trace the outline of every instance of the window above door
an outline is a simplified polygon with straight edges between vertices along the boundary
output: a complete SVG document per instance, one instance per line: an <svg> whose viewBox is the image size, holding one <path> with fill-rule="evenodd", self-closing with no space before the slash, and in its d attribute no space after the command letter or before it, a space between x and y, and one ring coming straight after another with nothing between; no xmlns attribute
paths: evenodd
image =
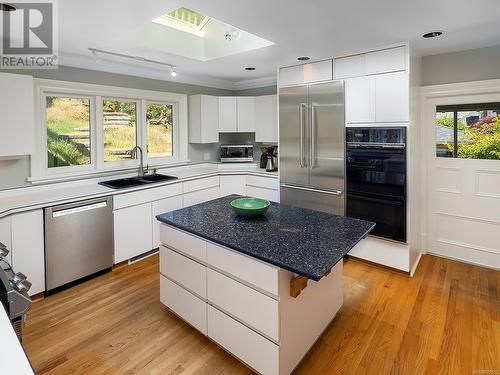
<svg viewBox="0 0 500 375"><path fill-rule="evenodd" d="M483 103L452 105L441 105L436 107L435 135L436 137L436 156L441 157L479 159L489 159L500 160L500 102Z"/></svg>

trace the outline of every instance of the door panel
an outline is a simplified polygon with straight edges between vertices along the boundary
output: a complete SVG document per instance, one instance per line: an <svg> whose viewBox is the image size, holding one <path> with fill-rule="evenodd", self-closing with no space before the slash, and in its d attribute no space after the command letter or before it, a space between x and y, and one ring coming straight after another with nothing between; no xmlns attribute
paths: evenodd
<svg viewBox="0 0 500 375"><path fill-rule="evenodd" d="M337 195L316 191L309 191L292 187L281 186L280 203L287 204L291 206L309 209L344 216L344 204L345 206L344 194Z"/></svg>
<svg viewBox="0 0 500 375"><path fill-rule="evenodd" d="M305 185L309 185L308 154L308 110L307 106L308 98L308 86L297 86L299 87L280 88L280 112L279 116L280 158L281 181L292 184Z"/></svg>
<svg viewBox="0 0 500 375"><path fill-rule="evenodd" d="M339 81L312 85L309 88L310 114L310 135L311 140L310 151L310 185L316 187L327 189L331 189L344 190L344 159L345 137L344 114L344 93L343 82Z"/></svg>

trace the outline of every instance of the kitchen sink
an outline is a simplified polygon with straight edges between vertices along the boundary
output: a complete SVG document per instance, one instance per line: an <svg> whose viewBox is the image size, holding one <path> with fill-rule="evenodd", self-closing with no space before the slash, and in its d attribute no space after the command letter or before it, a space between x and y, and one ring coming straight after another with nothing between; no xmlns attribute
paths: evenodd
<svg viewBox="0 0 500 375"><path fill-rule="evenodd" d="M114 189L123 189L132 187L145 185L177 179L177 177L173 176L158 174L154 174L125 178L118 179L99 182L98 184Z"/></svg>

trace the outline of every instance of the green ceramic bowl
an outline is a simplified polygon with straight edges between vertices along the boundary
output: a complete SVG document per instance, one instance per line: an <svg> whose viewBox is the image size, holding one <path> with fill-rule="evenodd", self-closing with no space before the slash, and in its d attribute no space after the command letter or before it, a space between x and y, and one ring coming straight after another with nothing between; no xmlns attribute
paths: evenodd
<svg viewBox="0 0 500 375"><path fill-rule="evenodd" d="M267 200L257 198L247 197L245 198L239 198L232 201L230 203L237 215L244 217L253 217L257 216L262 215L267 211L271 203Z"/></svg>

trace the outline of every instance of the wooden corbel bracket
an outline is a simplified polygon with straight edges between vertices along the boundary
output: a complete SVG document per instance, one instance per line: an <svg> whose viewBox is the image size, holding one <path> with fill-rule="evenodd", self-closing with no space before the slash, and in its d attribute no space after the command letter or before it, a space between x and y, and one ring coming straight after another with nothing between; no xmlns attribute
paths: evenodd
<svg viewBox="0 0 500 375"><path fill-rule="evenodd" d="M302 290L306 288L308 280L306 277L302 276L295 276L290 282L290 296L294 298L298 297L302 291Z"/></svg>

